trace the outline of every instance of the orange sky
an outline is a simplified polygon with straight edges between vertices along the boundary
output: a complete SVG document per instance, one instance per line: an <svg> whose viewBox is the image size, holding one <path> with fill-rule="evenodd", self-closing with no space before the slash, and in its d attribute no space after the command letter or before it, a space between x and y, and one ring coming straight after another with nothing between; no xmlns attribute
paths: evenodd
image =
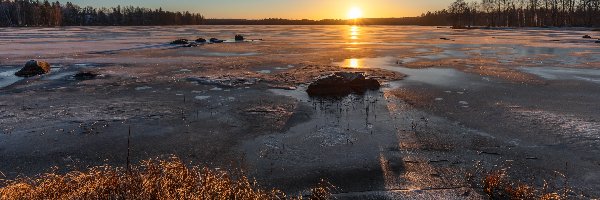
<svg viewBox="0 0 600 200"><path fill-rule="evenodd" d="M363 10L364 17L396 17L417 16L429 10L439 10L447 7L453 0L217 0L131 0L127 1L121 0L72 0L72 2L82 5L101 6L130 5L154 8L161 7L168 10L187 10L204 14L207 18L244 18L253 19L268 18L272 17L277 18L300 19L328 19L333 18L337 19L346 18L348 10L354 6L359 7Z"/></svg>

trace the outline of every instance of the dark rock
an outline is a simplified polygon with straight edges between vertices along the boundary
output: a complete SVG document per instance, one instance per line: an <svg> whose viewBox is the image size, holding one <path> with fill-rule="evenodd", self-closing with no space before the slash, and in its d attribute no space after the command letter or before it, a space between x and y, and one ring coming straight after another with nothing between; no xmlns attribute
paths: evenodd
<svg viewBox="0 0 600 200"><path fill-rule="evenodd" d="M588 35L585 35L581 38L589 39L593 38L592 37Z"/></svg>
<svg viewBox="0 0 600 200"><path fill-rule="evenodd" d="M600 39L596 41L594 42L596 43L600 43Z"/></svg>
<svg viewBox="0 0 600 200"><path fill-rule="evenodd" d="M80 72L74 75L73 76L74 79L79 80L90 80L96 78L99 74L95 72L85 71L87 72Z"/></svg>
<svg viewBox="0 0 600 200"><path fill-rule="evenodd" d="M450 39L443 37L439 39L443 40L450 40Z"/></svg>
<svg viewBox="0 0 600 200"><path fill-rule="evenodd" d="M245 38L241 35L235 35L235 41L243 41L244 39Z"/></svg>
<svg viewBox="0 0 600 200"><path fill-rule="evenodd" d="M169 44L189 44L189 41L186 39L179 39L177 40L173 41Z"/></svg>
<svg viewBox="0 0 600 200"><path fill-rule="evenodd" d="M223 43L224 41L225 40L220 40L216 38L211 38L209 41L212 43Z"/></svg>
<svg viewBox="0 0 600 200"><path fill-rule="evenodd" d="M46 62L42 61L29 60L26 64L21 70L15 73L16 76L24 77L28 77L49 73L50 71L50 64Z"/></svg>
<svg viewBox="0 0 600 200"><path fill-rule="evenodd" d="M207 42L207 40L203 38L199 38L195 40L195 41L199 43L203 43Z"/></svg>
<svg viewBox="0 0 600 200"><path fill-rule="evenodd" d="M356 93L361 94L369 90L374 90L379 89L381 85L377 80L365 77L365 74L362 72L335 72L335 73L320 78L314 82L309 85L307 92L310 96L344 96L352 93Z"/></svg>

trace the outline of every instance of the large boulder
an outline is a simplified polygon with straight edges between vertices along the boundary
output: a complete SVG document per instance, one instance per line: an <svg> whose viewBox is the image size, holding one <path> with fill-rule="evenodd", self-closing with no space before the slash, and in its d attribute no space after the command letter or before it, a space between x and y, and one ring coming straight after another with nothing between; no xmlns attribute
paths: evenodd
<svg viewBox="0 0 600 200"><path fill-rule="evenodd" d="M365 74L362 72L336 72L326 76L321 77L309 85L307 92L310 96L344 96L352 93L356 93L361 94L369 90L374 90L379 89L381 85L377 80L365 77Z"/></svg>
<svg viewBox="0 0 600 200"><path fill-rule="evenodd" d="M15 73L16 76L24 77L28 77L49 73L51 69L51 68L50 64L46 62L43 61L29 60L21 70Z"/></svg>

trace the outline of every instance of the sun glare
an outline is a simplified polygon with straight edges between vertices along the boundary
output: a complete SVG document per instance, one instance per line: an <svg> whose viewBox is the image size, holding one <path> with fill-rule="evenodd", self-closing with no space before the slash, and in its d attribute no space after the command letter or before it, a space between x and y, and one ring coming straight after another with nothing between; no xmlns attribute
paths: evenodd
<svg viewBox="0 0 600 200"><path fill-rule="evenodd" d="M354 59L350 59L346 62L348 62L348 67L351 68L360 68L360 64L358 59L352 58Z"/></svg>
<svg viewBox="0 0 600 200"><path fill-rule="evenodd" d="M357 7L354 7L350 9L347 14L347 18L350 19L357 19L362 17L362 13L363 14L361 9Z"/></svg>

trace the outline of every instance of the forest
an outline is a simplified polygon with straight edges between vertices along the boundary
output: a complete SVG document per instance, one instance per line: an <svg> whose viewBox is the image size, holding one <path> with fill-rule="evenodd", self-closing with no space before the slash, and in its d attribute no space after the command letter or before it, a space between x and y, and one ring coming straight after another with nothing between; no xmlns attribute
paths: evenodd
<svg viewBox="0 0 600 200"><path fill-rule="evenodd" d="M123 7L119 6L110 8L81 7L70 2L63 4L57 1L52 3L46 0L42 2L38 0L34 1L30 0L0 0L0 26L99 26L135 26L158 25L198 25L203 23L204 16L195 13L185 12L175 12L165 11L161 9L152 9L129 6Z"/></svg>
<svg viewBox="0 0 600 200"><path fill-rule="evenodd" d="M585 27L600 26L600 0L489 0L473 1L457 0L451 4L447 10L438 11L433 13L429 12L421 16L423 24L435 24L445 20L455 27L483 26L492 27Z"/></svg>
<svg viewBox="0 0 600 200"><path fill-rule="evenodd" d="M0 26L138 26L161 25L339 25L352 24L375 25L416 25L439 26L452 26L456 28L482 27L600 27L600 0L486 0L474 1L456 0L446 9L428 12L416 17L390 18L368 18L357 20L326 19L320 20L294 20L275 18L253 20L239 19L207 19L202 15L197 13L164 11L162 8L156 9L143 8L130 6L106 8L81 7L70 2L65 3L34 0L0 0Z"/></svg>

